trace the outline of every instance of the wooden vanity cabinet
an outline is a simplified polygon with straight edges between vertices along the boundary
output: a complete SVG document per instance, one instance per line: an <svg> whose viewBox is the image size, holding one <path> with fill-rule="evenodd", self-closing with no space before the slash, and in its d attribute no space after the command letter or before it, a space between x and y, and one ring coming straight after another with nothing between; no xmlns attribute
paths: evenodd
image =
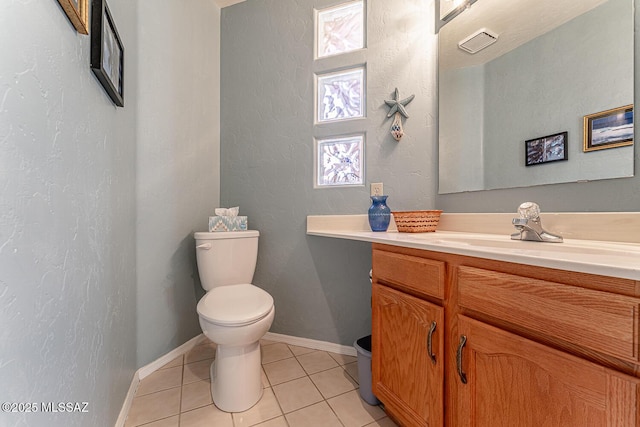
<svg viewBox="0 0 640 427"><path fill-rule="evenodd" d="M424 299L430 297L441 298L444 288L444 263L392 252L374 251L373 258L374 268L372 290L372 380L373 392L385 404L385 408L400 424L408 426L442 426L444 413L444 309L441 305Z"/></svg>
<svg viewBox="0 0 640 427"><path fill-rule="evenodd" d="M554 426L571 427L638 426L638 397L640 380L502 330L464 316L458 316L458 333L467 340L459 344L460 364L455 395L458 403L458 409L453 418L453 426L511 427L515 425L525 427ZM460 377L464 377L465 385Z"/></svg>
<svg viewBox="0 0 640 427"><path fill-rule="evenodd" d="M374 394L385 403L385 408L392 413L394 417L406 425L439 426L443 425L443 386L444 372L443 343L444 309L439 306L374 282L372 290L373 313L372 340L372 381Z"/></svg>
<svg viewBox="0 0 640 427"><path fill-rule="evenodd" d="M403 426L568 427L640 427L640 282L462 256L373 244L372 353L373 390L391 416ZM436 334L432 334L431 354L426 343L431 322L437 322ZM429 358L435 353L435 365Z"/></svg>

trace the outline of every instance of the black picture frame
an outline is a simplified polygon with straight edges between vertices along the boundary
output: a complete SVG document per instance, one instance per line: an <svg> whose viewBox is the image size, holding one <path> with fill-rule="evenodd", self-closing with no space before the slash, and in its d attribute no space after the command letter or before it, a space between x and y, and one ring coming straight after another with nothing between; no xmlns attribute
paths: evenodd
<svg viewBox="0 0 640 427"><path fill-rule="evenodd" d="M568 132L562 132L542 137L525 141L525 162L526 166L530 166L559 161L564 161L568 160L568 152L567 148Z"/></svg>
<svg viewBox="0 0 640 427"><path fill-rule="evenodd" d="M92 0L91 17L91 69L98 79L109 96L116 105L122 107L124 106L124 48L108 6L105 0Z"/></svg>

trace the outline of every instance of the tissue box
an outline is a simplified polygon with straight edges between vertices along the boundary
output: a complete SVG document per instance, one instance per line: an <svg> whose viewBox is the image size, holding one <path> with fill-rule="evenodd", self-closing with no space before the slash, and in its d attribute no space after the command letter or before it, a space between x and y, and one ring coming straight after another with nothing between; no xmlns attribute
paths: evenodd
<svg viewBox="0 0 640 427"><path fill-rule="evenodd" d="M239 231L245 231L248 229L247 224L247 216L209 216L209 232Z"/></svg>

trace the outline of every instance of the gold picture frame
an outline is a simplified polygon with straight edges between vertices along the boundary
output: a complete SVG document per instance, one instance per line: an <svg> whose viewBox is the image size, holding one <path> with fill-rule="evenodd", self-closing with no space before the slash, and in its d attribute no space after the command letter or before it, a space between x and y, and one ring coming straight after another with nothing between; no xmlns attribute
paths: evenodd
<svg viewBox="0 0 640 427"><path fill-rule="evenodd" d="M584 116L584 138L583 151L587 152L632 145L634 144L634 127L633 104L596 113Z"/></svg>
<svg viewBox="0 0 640 427"><path fill-rule="evenodd" d="M89 11L89 7L88 0L58 0L70 21L78 32L85 35L89 34L89 17L88 19Z"/></svg>

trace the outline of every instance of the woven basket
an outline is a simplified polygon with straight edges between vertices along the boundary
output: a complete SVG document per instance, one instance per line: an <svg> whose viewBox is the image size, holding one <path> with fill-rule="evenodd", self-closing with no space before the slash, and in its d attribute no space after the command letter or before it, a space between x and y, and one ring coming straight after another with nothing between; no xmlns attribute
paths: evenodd
<svg viewBox="0 0 640 427"><path fill-rule="evenodd" d="M398 232L420 233L418 232L434 232L437 228L442 210L426 210L424 211L415 211L393 212L392 211Z"/></svg>

